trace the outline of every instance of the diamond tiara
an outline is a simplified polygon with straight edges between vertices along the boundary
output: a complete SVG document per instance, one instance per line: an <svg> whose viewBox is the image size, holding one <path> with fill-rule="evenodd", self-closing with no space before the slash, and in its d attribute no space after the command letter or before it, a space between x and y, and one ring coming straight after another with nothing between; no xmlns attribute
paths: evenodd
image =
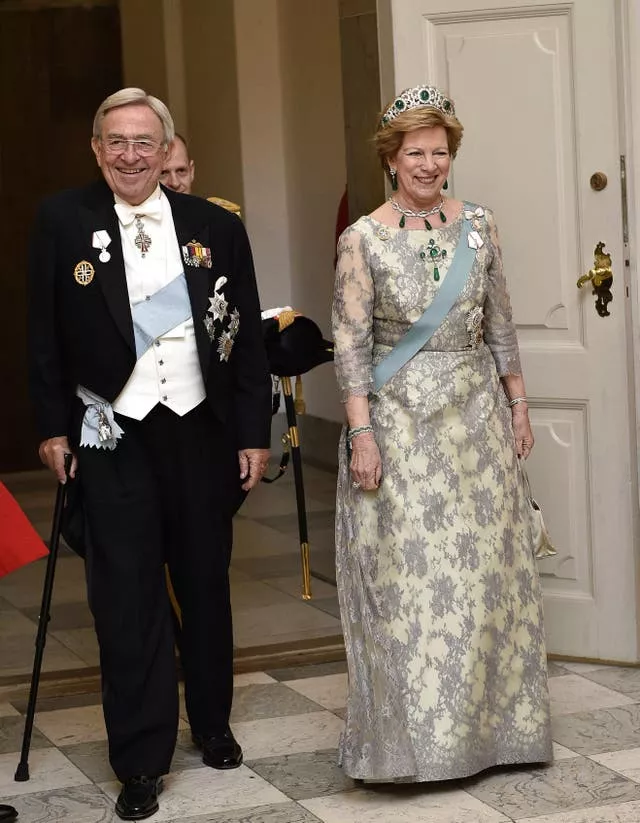
<svg viewBox="0 0 640 823"><path fill-rule="evenodd" d="M422 107L432 107L449 116L455 116L455 108L453 102L434 86L420 85L403 91L386 110L381 120L381 126L385 126L399 115L411 109Z"/></svg>

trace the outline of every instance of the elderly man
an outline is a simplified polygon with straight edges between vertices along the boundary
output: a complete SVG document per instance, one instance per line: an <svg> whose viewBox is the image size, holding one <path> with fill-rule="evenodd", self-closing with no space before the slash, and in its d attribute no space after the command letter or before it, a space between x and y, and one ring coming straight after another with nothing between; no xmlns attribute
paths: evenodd
<svg viewBox="0 0 640 823"><path fill-rule="evenodd" d="M41 438L40 459L64 481L64 454L73 452L72 476L82 499L89 600L100 645L104 707L111 765L123 785L115 810L120 818L133 821L156 813L162 775L168 772L177 736L178 695L173 632L163 567L166 561L182 610L181 654L185 677L185 697L194 743L202 748L204 763L218 769L236 768L243 755L228 726L232 695L232 634L228 574L232 537L231 520L246 492L257 484L268 460L271 389L251 254L243 225L237 217L201 199L163 189L158 183L175 130L165 104L141 90L129 88L113 94L100 105L94 120L92 147L105 180L82 189L65 191L44 202L37 217L30 248L30 383Z"/></svg>
<svg viewBox="0 0 640 823"><path fill-rule="evenodd" d="M195 163L189 156L188 148L185 139L177 133L169 147L169 151L162 170L160 181L166 187L181 193L190 194L195 172Z"/></svg>

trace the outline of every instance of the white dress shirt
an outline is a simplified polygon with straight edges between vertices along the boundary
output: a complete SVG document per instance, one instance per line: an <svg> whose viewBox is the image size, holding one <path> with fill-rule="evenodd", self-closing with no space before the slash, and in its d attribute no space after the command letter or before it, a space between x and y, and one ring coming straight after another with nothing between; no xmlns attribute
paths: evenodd
<svg viewBox="0 0 640 823"><path fill-rule="evenodd" d="M162 403L181 417L205 400L206 393L197 351L193 319L191 318L162 336L139 358L127 383L112 405L117 413L139 420L143 419L158 403ZM115 201L119 222L129 300L131 307L144 300L183 273L183 265L169 201L159 188L140 206L131 207L115 195ZM137 233L135 214L144 213L148 206L154 216L141 216L145 232L151 239L150 247L144 257L135 244Z"/></svg>

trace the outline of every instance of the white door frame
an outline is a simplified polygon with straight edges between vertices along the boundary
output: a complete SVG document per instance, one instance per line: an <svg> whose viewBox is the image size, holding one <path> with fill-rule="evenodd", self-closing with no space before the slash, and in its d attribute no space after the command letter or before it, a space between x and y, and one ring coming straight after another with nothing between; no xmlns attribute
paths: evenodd
<svg viewBox="0 0 640 823"><path fill-rule="evenodd" d="M633 499L636 503L632 527L636 576L636 605L640 604L640 263L639 255L640 227L640 103L640 48L631 48L631 43L640 43L640 2L636 0L615 0L618 63L620 128L621 142L620 153L625 155L627 173L628 245L626 249L629 265L620 260L614 271L619 285L614 292L617 305L625 307L628 334L627 363L630 390L628 398L621 397L619 401L628 403L630 420L636 423L635 430L630 433L629 450L637 455L635 470L630 473L633 487ZM394 72L391 0L377 0L378 28L378 43L381 60L380 86L382 105L396 94ZM640 666L640 630L637 634L636 660ZM530 0L530 6L545 6L544 0ZM597 111L594 111L593 128L598 129ZM636 608L638 625L640 629L640 609Z"/></svg>
<svg viewBox="0 0 640 823"><path fill-rule="evenodd" d="M627 213L628 243L626 250L629 265L624 268L625 289L629 289L628 312L628 329L629 381L635 392L627 399L630 406L630 419L636 422L635 431L631 432L629 447L631 452L636 454L636 469L631 478L635 488L634 500L637 502L633 524L637 601L640 597L640 366L640 268L638 255L640 236L640 149L640 52L638 48L631 49L631 43L640 43L640 5L634 0L616 0L617 10L618 65L622 147L626 159ZM636 658L640 660L640 633Z"/></svg>

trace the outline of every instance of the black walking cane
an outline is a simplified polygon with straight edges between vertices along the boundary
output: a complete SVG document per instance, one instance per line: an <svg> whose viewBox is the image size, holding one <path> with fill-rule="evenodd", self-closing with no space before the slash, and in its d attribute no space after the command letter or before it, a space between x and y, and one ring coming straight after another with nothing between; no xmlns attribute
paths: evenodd
<svg viewBox="0 0 640 823"><path fill-rule="evenodd" d="M49 550L35 645L35 654L22 745L21 758L13 779L18 782L28 781L30 777L28 760L34 721L36 703L50 612L56 564L58 553L62 519L66 496L67 484L59 482L57 490L51 534L49 545ZM64 457L64 469L68 484L73 455L68 453Z"/></svg>
<svg viewBox="0 0 640 823"><path fill-rule="evenodd" d="M293 464L297 508L302 571L302 599L311 600L310 556L302 464L298 430L291 382L291 378L285 375L281 378L285 403L285 407L289 432L288 432Z"/></svg>

